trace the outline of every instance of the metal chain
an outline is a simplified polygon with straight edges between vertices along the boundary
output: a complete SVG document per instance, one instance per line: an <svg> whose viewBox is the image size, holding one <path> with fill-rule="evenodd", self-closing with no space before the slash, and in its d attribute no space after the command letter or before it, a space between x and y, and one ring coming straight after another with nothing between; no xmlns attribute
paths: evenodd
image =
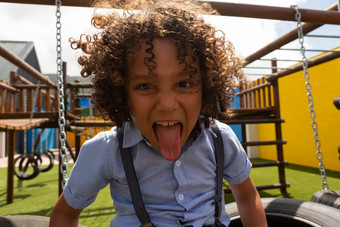
<svg viewBox="0 0 340 227"><path fill-rule="evenodd" d="M59 122L58 120L59 126L59 139L60 145L59 152L60 158L61 156L60 170L63 176L62 183L62 188L64 189L67 180L67 176L68 168L66 156L66 135L65 128L66 122L64 112L65 114L64 91L63 79L62 62L61 53L62 49L61 44L61 13L60 9L61 5L61 0L55 0L56 8L56 37L57 43L56 47L57 55L57 65L58 87L58 104Z"/></svg>
<svg viewBox="0 0 340 227"><path fill-rule="evenodd" d="M301 14L299 11L298 6L295 5L291 7L293 7L295 11L295 19L297 20L298 36L298 40L301 46L300 50L302 57L302 61L304 73L304 77L306 81L305 83L305 87L307 91L307 96L310 112L310 116L312 120L312 121L311 125L313 130L314 136L315 147L317 148L316 156L319 161L319 169L322 180L323 190L329 190L329 188L326 177L326 171L325 166L323 163L323 154L321 150L320 149L321 144L320 139L318 133L318 127L317 123L315 119L316 117L316 113L314 109L313 97L311 92L311 88L312 88L310 81L309 83L310 75L308 71L308 61L305 55L304 38L304 36L302 28L301 18Z"/></svg>

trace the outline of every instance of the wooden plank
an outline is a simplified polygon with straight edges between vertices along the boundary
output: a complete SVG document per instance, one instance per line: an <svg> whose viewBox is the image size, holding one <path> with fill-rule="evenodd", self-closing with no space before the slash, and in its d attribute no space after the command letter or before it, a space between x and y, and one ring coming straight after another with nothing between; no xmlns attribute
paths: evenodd
<svg viewBox="0 0 340 227"><path fill-rule="evenodd" d="M256 98L255 91L253 91L249 94L251 94L251 101L250 99L251 103L251 108L257 109L256 108ZM252 84L252 86L256 86L255 81L253 81Z"/></svg>
<svg viewBox="0 0 340 227"><path fill-rule="evenodd" d="M74 112L75 104L75 90L76 89L72 88L70 90L70 112L72 113Z"/></svg>
<svg viewBox="0 0 340 227"><path fill-rule="evenodd" d="M14 87L7 83L6 81L2 80L0 82L0 87L8 90L12 92L18 92L18 90Z"/></svg>
<svg viewBox="0 0 340 227"><path fill-rule="evenodd" d="M70 125L80 127L110 127L114 126L114 123L110 121L75 121Z"/></svg>
<svg viewBox="0 0 340 227"><path fill-rule="evenodd" d="M256 124L267 123L284 122L284 119L274 118L270 118L268 119L239 119L231 120L233 119L227 120L223 120L219 119L220 121L225 123L228 124Z"/></svg>
<svg viewBox="0 0 340 227"><path fill-rule="evenodd" d="M8 131L7 134L7 148L8 160L7 179L7 204L13 203L14 197L14 131Z"/></svg>
<svg viewBox="0 0 340 227"><path fill-rule="evenodd" d="M262 5L244 4L234 3L220 2L208 1L214 9L216 9L218 13L224 16L230 16L245 17L267 19L277 20L296 21L295 14L294 10L289 7L266 6ZM301 21L306 22L318 24L340 24L339 18L339 14L335 12L330 12L322 10L306 9L300 8L301 17ZM55 5L55 2L50 0L2 0L2 2L19 3L32 4L36 4ZM92 0L68 0L66 1L62 1L62 6L77 6L86 7L91 6ZM336 9L336 3L330 7Z"/></svg>
<svg viewBox="0 0 340 227"><path fill-rule="evenodd" d="M14 111L15 113L15 107L14 109L15 105L15 97L13 93L11 92L9 92L8 104L9 112L13 113Z"/></svg>
<svg viewBox="0 0 340 227"><path fill-rule="evenodd" d="M48 88L46 89L45 104L45 110L46 112L50 112L51 111L51 107L50 103L51 99L50 94L50 89Z"/></svg>
<svg viewBox="0 0 340 227"><path fill-rule="evenodd" d="M38 87L42 89L45 89L50 86L46 85L47 84L38 84L40 85L34 84L19 84L12 87L15 87L13 88L20 89L24 89L31 88L36 89Z"/></svg>
<svg viewBox="0 0 340 227"><path fill-rule="evenodd" d="M25 101L24 96L25 98L24 91L25 90L20 90L19 93L19 104L18 102L19 106L19 112L23 112L25 111L24 107Z"/></svg>
<svg viewBox="0 0 340 227"><path fill-rule="evenodd" d="M257 104L258 102L257 108L262 108L261 97L261 93L259 89L256 90L257 98ZM260 79L257 79L256 82L256 86L259 86L260 84Z"/></svg>
<svg viewBox="0 0 340 227"><path fill-rule="evenodd" d="M30 119L31 117L31 113L33 112L26 112L18 113L20 112L12 113L6 112L4 113L0 113L0 119L6 120L7 119ZM58 112L56 111L52 112L37 112L33 113L32 119L42 118L57 119L58 115Z"/></svg>
<svg viewBox="0 0 340 227"><path fill-rule="evenodd" d="M0 119L0 129L3 130L25 130L39 127L44 125L45 124L49 123L49 119L47 118L39 118L37 119Z"/></svg>
<svg viewBox="0 0 340 227"><path fill-rule="evenodd" d="M40 87L39 86L38 91L36 95L36 103L35 103L37 110L37 112L41 112L42 108L42 95L41 91L42 91Z"/></svg>
<svg viewBox="0 0 340 227"><path fill-rule="evenodd" d="M262 92L263 103L263 107L267 107L266 100L266 92L265 87L263 87L261 88ZM266 78L262 77L261 82L261 84L268 84L269 86L269 83L265 83L265 79Z"/></svg>
<svg viewBox="0 0 340 227"><path fill-rule="evenodd" d="M0 92L1 98L1 102L0 111L1 113L5 112L5 105L6 101L5 103L6 97L6 93L5 89L4 89L0 87L1 94Z"/></svg>
<svg viewBox="0 0 340 227"><path fill-rule="evenodd" d="M252 168L266 167L279 166L287 166L288 164L288 162L286 161L271 161L267 162L260 162L252 163Z"/></svg>
<svg viewBox="0 0 340 227"><path fill-rule="evenodd" d="M239 96L243 94L248 93L254 90L257 90L264 87L270 86L270 83L263 83L254 87L245 86L247 87L246 88L239 92L234 95Z"/></svg>
<svg viewBox="0 0 340 227"><path fill-rule="evenodd" d="M269 145L279 145L286 144L286 141L282 140L274 140L272 141L256 141L242 142L241 144L244 146L252 146ZM280 160L278 161L282 161L284 160Z"/></svg>
<svg viewBox="0 0 340 227"><path fill-rule="evenodd" d="M34 92L32 88L29 88L27 94L28 92L27 97L27 112L31 112L33 108L33 94Z"/></svg>
<svg viewBox="0 0 340 227"><path fill-rule="evenodd" d="M272 91L272 86L268 86L267 88L268 98L268 106L273 106L272 99L272 93L271 89Z"/></svg>
<svg viewBox="0 0 340 227"><path fill-rule="evenodd" d="M54 90L54 97L55 97L53 101L53 105L55 110L58 110L58 97L59 99L58 94L58 90L56 90L58 89Z"/></svg>

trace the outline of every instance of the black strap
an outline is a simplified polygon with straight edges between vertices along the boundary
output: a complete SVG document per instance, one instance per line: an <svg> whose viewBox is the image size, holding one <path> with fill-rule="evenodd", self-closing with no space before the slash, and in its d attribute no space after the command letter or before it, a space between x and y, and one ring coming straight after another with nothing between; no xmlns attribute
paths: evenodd
<svg viewBox="0 0 340 227"><path fill-rule="evenodd" d="M216 138L213 134L213 139L215 147L215 151L216 155L215 154L216 159L216 163L217 167L216 166L217 176L217 193L215 203L215 222L214 226L222 226L220 219L222 207L222 197L223 177L224 156L224 154L223 139L220 131L215 122L211 127L212 131L216 134Z"/></svg>
<svg viewBox="0 0 340 227"><path fill-rule="evenodd" d="M140 190L139 184L137 178L132 160L131 154L131 150L127 148L123 148L123 138L124 132L123 128L119 128L121 129L118 129L118 138L120 151L124 168L129 187L131 197L135 212L139 220L142 225L142 227L153 226L153 225L150 221L150 219L146 210L144 204Z"/></svg>

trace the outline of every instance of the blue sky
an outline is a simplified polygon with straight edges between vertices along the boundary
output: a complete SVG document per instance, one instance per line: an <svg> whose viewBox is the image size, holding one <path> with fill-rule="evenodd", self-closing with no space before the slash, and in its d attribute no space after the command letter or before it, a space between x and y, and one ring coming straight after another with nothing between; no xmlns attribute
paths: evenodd
<svg viewBox="0 0 340 227"><path fill-rule="evenodd" d="M55 36L56 30L55 25L56 21L55 14L55 6L49 6L22 4L0 3L0 40L33 41L36 49L39 60L42 73L56 73L56 40ZM219 29L223 30L227 38L233 43L238 54L246 57L275 39L296 27L296 22L285 22L281 21L235 17L210 17L205 19ZM77 7L62 7L62 50L63 60L68 63L68 75L79 75L80 69L75 60L81 54L70 49L68 42L68 38L73 37L77 38L83 33L93 33L93 29L90 26L90 18L93 13L93 9ZM297 5L301 8L324 10L339 0L229 0L222 0L227 2L240 3L269 5L274 6L288 7L291 5ZM306 48L315 49L330 49L340 45L340 39L310 38L305 38L305 44ZM336 35L340 36L340 25L325 25L310 34ZM301 57L298 52L281 52L275 52L268 57L300 59ZM300 44L296 41L287 45L287 47L298 48ZM307 52L307 57L319 54L316 52ZM252 64L258 66L269 63L262 62ZM280 66L286 67L287 63Z"/></svg>

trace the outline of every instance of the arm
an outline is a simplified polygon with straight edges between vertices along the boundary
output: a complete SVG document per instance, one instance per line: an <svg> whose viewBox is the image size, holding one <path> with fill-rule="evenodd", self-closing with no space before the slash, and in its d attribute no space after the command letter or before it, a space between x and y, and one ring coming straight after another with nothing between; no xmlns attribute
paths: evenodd
<svg viewBox="0 0 340 227"><path fill-rule="evenodd" d="M64 226L73 227L77 227L80 214L82 211L82 209L75 209L69 206L66 201L63 195L63 193L59 198L51 214L49 226L52 227L60 227Z"/></svg>
<svg viewBox="0 0 340 227"><path fill-rule="evenodd" d="M237 204L243 226L247 227L251 226L258 227L266 227L267 223L263 207L261 202L260 197L250 177L248 177L243 183L230 185L233 194Z"/></svg>

